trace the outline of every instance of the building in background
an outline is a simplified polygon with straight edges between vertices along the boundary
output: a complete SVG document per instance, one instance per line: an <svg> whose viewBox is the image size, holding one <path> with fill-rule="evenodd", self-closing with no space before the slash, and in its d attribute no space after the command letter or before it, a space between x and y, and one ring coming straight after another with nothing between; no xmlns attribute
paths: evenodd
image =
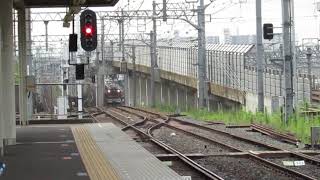
<svg viewBox="0 0 320 180"><path fill-rule="evenodd" d="M256 35L237 35L235 36L231 36L231 43L234 44L255 44L256 42Z"/></svg>
<svg viewBox="0 0 320 180"><path fill-rule="evenodd" d="M206 40L207 44L219 44L220 43L220 39L219 36L207 36Z"/></svg>
<svg viewBox="0 0 320 180"><path fill-rule="evenodd" d="M231 44L232 42L231 33L229 28L224 28L224 32L223 30L224 34L224 43L227 44Z"/></svg>

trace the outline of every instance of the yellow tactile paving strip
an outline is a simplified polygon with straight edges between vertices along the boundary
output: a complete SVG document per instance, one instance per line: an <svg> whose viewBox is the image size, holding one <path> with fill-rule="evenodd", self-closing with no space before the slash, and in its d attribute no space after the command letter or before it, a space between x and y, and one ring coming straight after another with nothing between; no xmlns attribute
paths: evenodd
<svg viewBox="0 0 320 180"><path fill-rule="evenodd" d="M87 129L83 126L74 126L71 128L74 136L75 140L77 146L82 159L87 171L89 176L91 180L120 180L119 176L111 165L106 159L101 151L94 141Z"/></svg>

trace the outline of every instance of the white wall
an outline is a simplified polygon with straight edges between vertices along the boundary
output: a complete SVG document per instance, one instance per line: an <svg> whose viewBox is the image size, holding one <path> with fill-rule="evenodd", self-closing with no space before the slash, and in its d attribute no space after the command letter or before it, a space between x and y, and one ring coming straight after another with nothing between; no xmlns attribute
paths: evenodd
<svg viewBox="0 0 320 180"><path fill-rule="evenodd" d="M246 102L245 107L246 111L256 112L257 111L258 103L258 95L256 94L252 94L254 93L247 92L246 97ZM268 113L271 113L272 109L272 97L268 96L265 96L264 100L265 108L266 108Z"/></svg>

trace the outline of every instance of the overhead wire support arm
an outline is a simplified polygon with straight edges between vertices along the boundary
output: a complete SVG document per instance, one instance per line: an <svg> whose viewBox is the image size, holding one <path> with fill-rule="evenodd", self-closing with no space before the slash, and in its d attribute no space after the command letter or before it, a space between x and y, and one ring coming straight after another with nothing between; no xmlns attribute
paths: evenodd
<svg viewBox="0 0 320 180"><path fill-rule="evenodd" d="M208 5L204 5L204 10L208 8L211 4L212 4L217 0L210 0L210 3L206 4Z"/></svg>
<svg viewBox="0 0 320 180"><path fill-rule="evenodd" d="M153 12L153 10L125 10L121 11L97 11L96 13L100 18L96 20L100 20L103 16L106 21L107 19L105 18L117 18L121 17L126 18L134 17L135 18L144 17L148 17L151 19ZM47 21L63 21L66 14L66 12L62 11L58 11L54 12L32 12L30 20L26 20L29 21L35 22L42 21L40 22ZM171 19L175 18L180 17L187 11L191 13L193 8L189 6L180 3L167 3L167 8L168 18L172 18ZM161 12L161 9L157 8L157 14L158 18L162 18L163 16ZM194 13L193 15L189 15L191 16L195 16Z"/></svg>

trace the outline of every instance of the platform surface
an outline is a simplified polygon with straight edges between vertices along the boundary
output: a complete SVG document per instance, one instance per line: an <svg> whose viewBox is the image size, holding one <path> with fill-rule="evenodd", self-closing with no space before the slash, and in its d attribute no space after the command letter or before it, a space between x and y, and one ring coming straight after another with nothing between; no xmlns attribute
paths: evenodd
<svg viewBox="0 0 320 180"><path fill-rule="evenodd" d="M117 127L114 124L105 124L60 125L36 125L25 127L17 127L17 145L6 147L5 157L0 157L0 162L4 162L7 166L4 175L0 176L0 180L97 180L175 180L182 179L179 175L146 150Z"/></svg>
<svg viewBox="0 0 320 180"><path fill-rule="evenodd" d="M47 125L43 126L17 127L17 145L13 146L8 146L5 150L5 156L0 158L0 162L4 162L6 165L6 169L4 175L0 176L0 180L75 180L88 180L90 179L85 168L84 164L83 164L76 145L69 125Z"/></svg>
<svg viewBox="0 0 320 180"><path fill-rule="evenodd" d="M179 175L159 160L156 157L146 150L117 127L115 125L108 123L104 123L102 124L89 124L83 125L88 131L100 149L107 160L112 166L120 177L120 179L127 180L178 180L183 179Z"/></svg>

